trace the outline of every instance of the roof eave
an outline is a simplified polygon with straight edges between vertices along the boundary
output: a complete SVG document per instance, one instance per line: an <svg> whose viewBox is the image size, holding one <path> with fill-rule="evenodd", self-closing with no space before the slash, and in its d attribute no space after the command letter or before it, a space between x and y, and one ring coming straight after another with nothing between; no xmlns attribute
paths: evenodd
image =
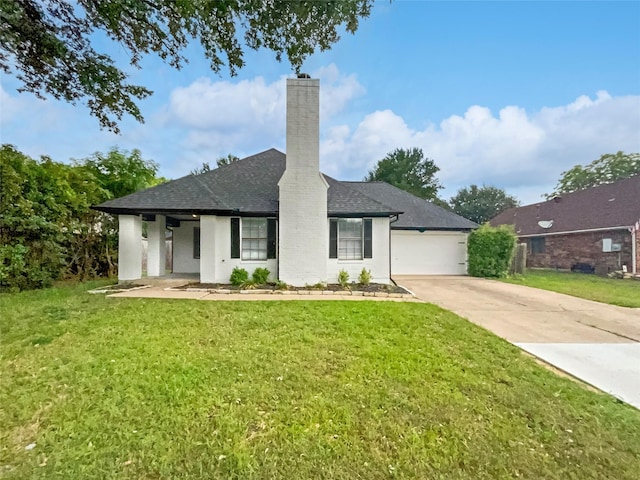
<svg viewBox="0 0 640 480"><path fill-rule="evenodd" d="M480 227L477 226L473 227L438 227L416 226L394 226L392 223L391 230L418 231L457 231L466 232L474 230Z"/></svg>

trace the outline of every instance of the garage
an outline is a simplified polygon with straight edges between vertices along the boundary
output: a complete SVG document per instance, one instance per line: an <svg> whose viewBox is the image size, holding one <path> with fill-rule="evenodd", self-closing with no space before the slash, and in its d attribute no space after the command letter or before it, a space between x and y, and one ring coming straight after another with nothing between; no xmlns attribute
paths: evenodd
<svg viewBox="0 0 640 480"><path fill-rule="evenodd" d="M467 271L467 233L458 231L433 231L403 230L391 230L391 275L465 275Z"/></svg>

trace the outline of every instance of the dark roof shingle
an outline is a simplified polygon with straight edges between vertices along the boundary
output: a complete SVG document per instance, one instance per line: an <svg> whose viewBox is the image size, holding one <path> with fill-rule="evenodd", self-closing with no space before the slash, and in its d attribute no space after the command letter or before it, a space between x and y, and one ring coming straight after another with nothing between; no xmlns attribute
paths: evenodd
<svg viewBox="0 0 640 480"><path fill-rule="evenodd" d="M135 213L168 213L262 214L275 215L278 211L278 183L285 169L286 155L277 150L271 149L199 175L190 175L123 197L104 202L95 209L114 214ZM324 175L329 187L327 194L328 215L339 216L353 215L384 216L401 214L399 220L393 223L393 228L464 229L476 228L476 224L455 214L382 182L365 183L361 182L342 182Z"/></svg>
<svg viewBox="0 0 640 480"><path fill-rule="evenodd" d="M561 195L555 199L526 206L511 208L493 218L490 223L495 226L505 224L514 225L517 235L538 235L585 230L629 227L640 219L640 176L634 176L617 182ZM544 228L537 222L552 222L550 228Z"/></svg>
<svg viewBox="0 0 640 480"><path fill-rule="evenodd" d="M357 190L384 203L392 206L403 212L397 221L392 224L392 229L462 230L468 230L478 228L477 224L452 212L389 184L385 182L342 182L347 184L352 188Z"/></svg>

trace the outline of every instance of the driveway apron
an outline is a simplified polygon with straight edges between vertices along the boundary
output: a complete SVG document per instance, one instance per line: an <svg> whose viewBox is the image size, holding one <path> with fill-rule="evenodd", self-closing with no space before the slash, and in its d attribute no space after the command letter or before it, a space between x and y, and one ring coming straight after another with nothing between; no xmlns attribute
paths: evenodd
<svg viewBox="0 0 640 480"><path fill-rule="evenodd" d="M394 276L394 281L412 291L419 298L451 311L481 326L550 364L640 409L640 310L614 306L538 289L472 277Z"/></svg>

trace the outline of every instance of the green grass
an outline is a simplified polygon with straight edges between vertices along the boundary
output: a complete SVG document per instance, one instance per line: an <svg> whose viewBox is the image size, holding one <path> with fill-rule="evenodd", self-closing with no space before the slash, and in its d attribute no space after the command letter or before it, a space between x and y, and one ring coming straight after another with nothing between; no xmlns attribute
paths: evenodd
<svg viewBox="0 0 640 480"><path fill-rule="evenodd" d="M526 274L500 279L505 282L548 290L596 301L625 307L640 308L640 281L627 279L623 280L599 277L594 275L568 272L559 272L552 270L528 270Z"/></svg>
<svg viewBox="0 0 640 480"><path fill-rule="evenodd" d="M213 479L327 478L336 479L426 478L635 479L640 468L640 412L604 394L595 393L540 366L511 345L449 312L424 304L365 302L216 302L131 299L111 299L84 293L85 285L1 296L0 418L0 479Z"/></svg>

